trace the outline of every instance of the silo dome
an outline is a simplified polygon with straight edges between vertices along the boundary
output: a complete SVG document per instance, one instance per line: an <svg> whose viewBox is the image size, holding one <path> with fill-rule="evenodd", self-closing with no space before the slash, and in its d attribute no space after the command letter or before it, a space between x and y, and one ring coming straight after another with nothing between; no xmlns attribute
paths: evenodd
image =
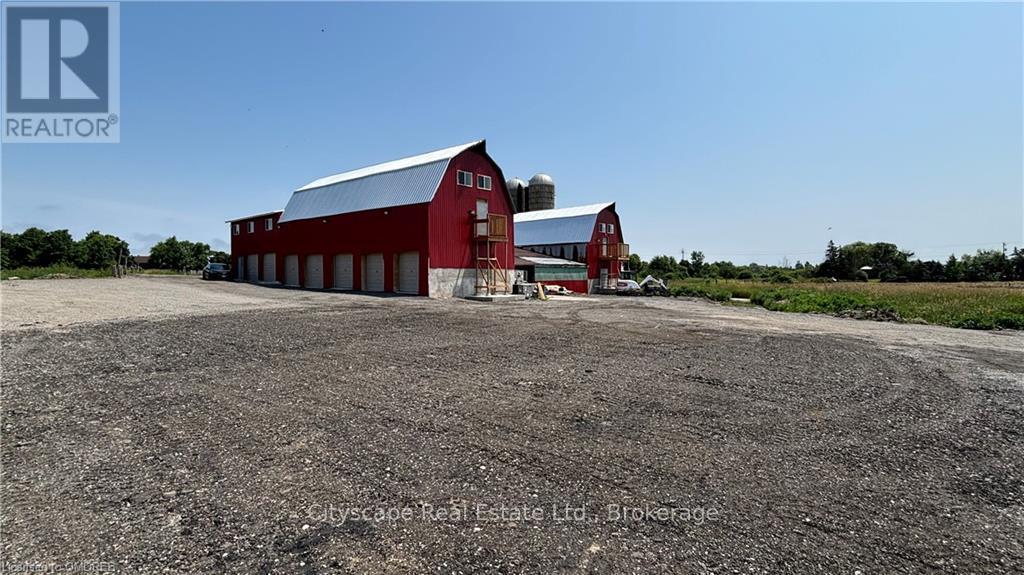
<svg viewBox="0 0 1024 575"><path fill-rule="evenodd" d="M555 184L552 178L548 174L538 173L531 178L529 182L529 191L528 210L540 210L553 209L555 206Z"/></svg>
<svg viewBox="0 0 1024 575"><path fill-rule="evenodd" d="M553 180L549 175L542 173L538 173L531 178L529 182L530 185L543 185L554 186L555 184Z"/></svg>
<svg viewBox="0 0 1024 575"><path fill-rule="evenodd" d="M506 182L507 189L512 193L520 187L527 188L527 182L517 177L513 177Z"/></svg>

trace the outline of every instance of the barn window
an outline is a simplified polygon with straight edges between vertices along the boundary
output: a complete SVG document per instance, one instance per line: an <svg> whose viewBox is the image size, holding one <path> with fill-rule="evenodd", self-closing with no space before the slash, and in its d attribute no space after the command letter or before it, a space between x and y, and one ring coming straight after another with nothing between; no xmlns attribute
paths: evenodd
<svg viewBox="0 0 1024 575"><path fill-rule="evenodd" d="M490 176L482 175L477 175L477 188L484 190L492 190L491 180L492 181Z"/></svg>
<svg viewBox="0 0 1024 575"><path fill-rule="evenodd" d="M240 233L240 224L236 223L232 225L233 229L233 235L239 235Z"/></svg>
<svg viewBox="0 0 1024 575"><path fill-rule="evenodd" d="M470 187L474 186L473 185L473 174L470 172L459 170L457 172L457 179L458 185Z"/></svg>
<svg viewBox="0 0 1024 575"><path fill-rule="evenodd" d="M608 233L613 234L615 233L615 225L610 223L608 225Z"/></svg>
<svg viewBox="0 0 1024 575"><path fill-rule="evenodd" d="M265 231L269 231L273 229L273 218L266 218L265 221Z"/></svg>
<svg viewBox="0 0 1024 575"><path fill-rule="evenodd" d="M250 233L254 233L255 227L255 225L253 221L249 221L248 223L247 221L247 232Z"/></svg>
<svg viewBox="0 0 1024 575"><path fill-rule="evenodd" d="M605 223L599 223L599 230L601 233L605 233L607 231Z"/></svg>

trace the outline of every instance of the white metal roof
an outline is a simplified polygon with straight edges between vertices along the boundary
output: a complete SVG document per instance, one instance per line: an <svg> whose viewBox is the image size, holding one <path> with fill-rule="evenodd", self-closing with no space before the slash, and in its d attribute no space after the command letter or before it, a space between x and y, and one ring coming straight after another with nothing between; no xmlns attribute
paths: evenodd
<svg viewBox="0 0 1024 575"><path fill-rule="evenodd" d="M283 212L283 210L275 210L268 212L264 212L242 217L232 219L225 222L230 223L267 216L271 216Z"/></svg>
<svg viewBox="0 0 1024 575"><path fill-rule="evenodd" d="M544 265L555 265L568 267L572 266L585 267L585 264L559 258L536 256L517 256L518 258L535 264Z"/></svg>
<svg viewBox="0 0 1024 575"><path fill-rule="evenodd" d="M515 223L525 222L539 220L564 218L587 215L595 215L607 208L615 204L612 202L600 203L573 207L531 211L519 213L515 214L514 219Z"/></svg>
<svg viewBox="0 0 1024 575"><path fill-rule="evenodd" d="M451 159L466 150L484 142L480 140L473 142L341 173L316 180L296 190L287 204L279 221L284 222L397 206L418 204L432 201Z"/></svg>
<svg viewBox="0 0 1024 575"><path fill-rule="evenodd" d="M575 207L533 211L514 214L515 230L515 242L517 246L528 246L558 244L587 243L592 239L598 213L615 204L610 202Z"/></svg>
<svg viewBox="0 0 1024 575"><path fill-rule="evenodd" d="M394 171L436 162L443 160L447 161L464 151L483 142L482 140L472 142L404 158L373 165L329 176L315 180L297 190L301 191L321 187L387 172Z"/></svg>

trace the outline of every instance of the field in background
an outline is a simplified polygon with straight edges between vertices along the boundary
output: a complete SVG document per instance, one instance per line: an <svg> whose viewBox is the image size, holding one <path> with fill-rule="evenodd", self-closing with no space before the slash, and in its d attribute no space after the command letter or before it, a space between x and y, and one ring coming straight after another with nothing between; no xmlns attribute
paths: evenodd
<svg viewBox="0 0 1024 575"><path fill-rule="evenodd" d="M950 283L859 283L851 282L829 283L809 282L789 284L775 284L757 281L688 279L673 281L670 286L674 295L703 297L717 301L728 301L732 298L748 298L752 303L774 311L815 312L871 319L884 319L900 321L921 321L933 324L972 329L1024 329L1024 282Z"/></svg>
<svg viewBox="0 0 1024 575"><path fill-rule="evenodd" d="M95 269L85 269L73 266L63 265L55 265L44 267L22 267L0 270L0 279L6 280L12 278L27 280L31 279L94 278L106 278L114 276L111 268ZM127 273L132 274L155 275L178 275L183 273L175 270L149 269L132 269Z"/></svg>

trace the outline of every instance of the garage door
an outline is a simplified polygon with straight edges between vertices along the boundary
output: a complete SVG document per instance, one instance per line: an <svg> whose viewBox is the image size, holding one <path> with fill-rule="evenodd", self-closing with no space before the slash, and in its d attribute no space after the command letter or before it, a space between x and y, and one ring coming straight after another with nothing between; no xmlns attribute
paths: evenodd
<svg viewBox="0 0 1024 575"><path fill-rule="evenodd" d="M285 259L285 285L296 287L299 286L299 274L298 255L288 255Z"/></svg>
<svg viewBox="0 0 1024 575"><path fill-rule="evenodd" d="M257 282L259 279L258 275L259 271L259 258L258 254L252 254L247 256L246 269L246 280L253 282Z"/></svg>
<svg viewBox="0 0 1024 575"><path fill-rule="evenodd" d="M263 254L263 282L277 282L276 273L276 254L274 253Z"/></svg>
<svg viewBox="0 0 1024 575"><path fill-rule="evenodd" d="M333 265L333 285L334 289L338 289L349 290L353 289L353 258L352 254L338 254L334 256Z"/></svg>
<svg viewBox="0 0 1024 575"><path fill-rule="evenodd" d="M363 285L365 291L378 292L384 291L384 261L383 254L369 254L363 257Z"/></svg>
<svg viewBox="0 0 1024 575"><path fill-rule="evenodd" d="M245 261L243 257L240 256L237 258L235 274L237 280L241 280L244 279L244 261Z"/></svg>
<svg viewBox="0 0 1024 575"><path fill-rule="evenodd" d="M324 288L323 273L323 255L308 255L306 259L305 280L305 287L309 288L320 289Z"/></svg>
<svg viewBox="0 0 1024 575"><path fill-rule="evenodd" d="M398 260L398 287L397 292L408 294L419 294L419 252L404 252L399 255Z"/></svg>

